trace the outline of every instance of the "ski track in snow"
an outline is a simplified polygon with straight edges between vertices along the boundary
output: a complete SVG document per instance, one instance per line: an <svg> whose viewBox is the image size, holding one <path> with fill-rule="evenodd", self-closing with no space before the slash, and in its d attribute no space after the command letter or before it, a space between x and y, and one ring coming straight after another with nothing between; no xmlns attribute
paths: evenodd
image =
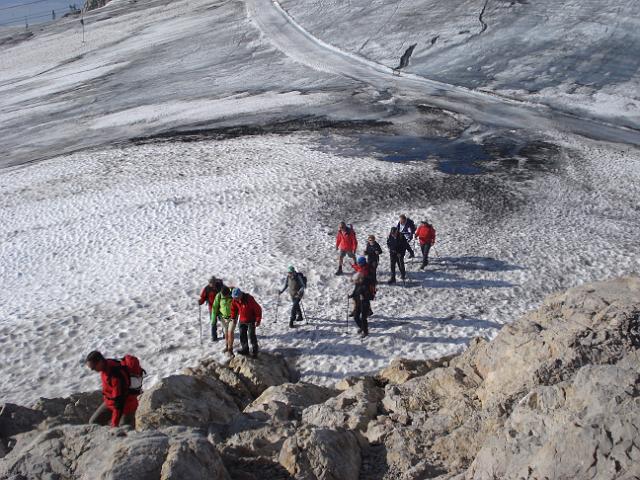
<svg viewBox="0 0 640 480"><path fill-rule="evenodd" d="M404 93L428 99L428 103L440 108L464 114L483 124L512 128L530 128L533 124L537 130L546 131L558 130L575 133L596 139L629 144L640 145L640 131L586 118L581 118L544 106L502 97L497 95L431 80L415 74L403 73L399 76L393 76L393 69L350 52L342 50L315 37L299 24L285 11L277 0L246 0L248 13L267 37L277 48L296 61L322 72L340 75L367 83L380 90L390 87L395 87Z"/></svg>
<svg viewBox="0 0 640 480"><path fill-rule="evenodd" d="M390 163L368 158L349 158L318 150L318 135L295 135L184 143L165 142L79 153L0 173L0 299L1 399L23 404L40 396L58 396L98 387L98 378L81 365L82 357L94 347L114 356L130 352L139 355L151 375L147 385L193 364L205 354L224 360L220 344L211 344L205 327L205 346L199 348L197 295L209 276L215 274L255 295L265 310L258 337L262 348L296 357L303 379L328 384L343 376L377 371L395 357L428 358L461 351L477 335L493 336L499 327L537 304L549 292L591 280L638 271L640 247L637 240L640 157L633 149L580 144L568 139L556 139L576 154L565 158L560 171L519 182L506 178L497 180L522 201L520 208L497 219L486 219L477 202L458 192L427 205L408 197L388 202L381 200L388 185L402 185L408 178L423 179L425 189L443 177L430 162ZM383 282L388 276L385 236L401 211L418 221L427 216L439 229L433 262L426 273L418 272L416 261L409 261L410 279L408 287L380 285L368 340L356 337L352 321L346 332L345 311L350 276L335 277L334 233L338 220L353 222L362 244L367 233L376 233L385 251L378 276ZM311 323L292 332L287 326L288 304L284 295L275 322L275 293L291 263L307 274L310 286L303 305ZM441 184L446 186L454 177L445 177ZM468 181L487 181L480 175ZM487 189L488 203L495 193Z"/></svg>

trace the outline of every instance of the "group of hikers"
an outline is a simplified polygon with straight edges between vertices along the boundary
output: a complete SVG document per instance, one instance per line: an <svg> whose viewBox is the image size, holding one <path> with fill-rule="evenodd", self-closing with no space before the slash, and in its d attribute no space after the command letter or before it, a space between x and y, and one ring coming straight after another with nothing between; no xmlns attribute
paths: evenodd
<svg viewBox="0 0 640 480"><path fill-rule="evenodd" d="M262 320L262 309L253 296L237 288L225 285L222 279L211 277L199 296L199 305L207 304L211 326L211 341L219 341L218 326L220 324L224 346L223 351L230 357L234 356L234 337L236 327L239 323L240 337L240 355L258 356L258 343L256 331ZM136 357L127 354L122 360L106 359L99 351L93 351L84 360L88 368L100 373L102 381L103 403L91 418L90 423L108 424L115 426L128 424L133 426L138 396L141 392L142 380L145 373ZM337 275L344 275L344 258L353 259L351 266L355 274L352 279L353 289L347 298L353 301L353 307L348 316L353 317L358 327L358 333L363 337L369 336L368 319L372 314L371 302L375 299L379 261L383 251L375 236L370 234L361 256L357 257L358 243L356 233L352 225L341 222L338 228L335 247L339 254ZM421 270L429 265L429 254L436 237L435 228L425 219L417 228L413 220L401 214L397 225L391 228L386 243L389 252L391 276L387 283L396 284L396 266L403 281L406 277L404 258L408 251L410 259L416 257L411 245L414 238L418 239L422 255ZM295 328L295 323L305 320L302 302L307 285L307 277L289 265L283 288L278 290L278 296L287 291L292 302L288 327Z"/></svg>
<svg viewBox="0 0 640 480"><path fill-rule="evenodd" d="M356 273L353 278L354 288L349 297L354 300L354 307L349 316L353 316L358 328L358 332L363 337L368 336L368 319L373 313L371 309L371 301L375 300L377 281L377 272L382 248L374 235L368 235L367 244L363 252L363 256L356 258L358 243L356 233L352 225L341 222L338 228L335 247L338 252L338 269L335 275L343 275L344 258L349 257L354 261L352 268ZM417 238L421 247L422 257L422 263L420 269L426 268L429 262L429 253L432 246L435 242L436 235L435 228L426 220L422 221L417 229L413 220L402 214L399 218L397 225L391 228L386 244L389 250L391 276L387 283L391 285L396 283L396 266L402 280L406 279L406 272L404 260L406 253L409 252L409 258L414 258L415 254L411 246L412 241Z"/></svg>

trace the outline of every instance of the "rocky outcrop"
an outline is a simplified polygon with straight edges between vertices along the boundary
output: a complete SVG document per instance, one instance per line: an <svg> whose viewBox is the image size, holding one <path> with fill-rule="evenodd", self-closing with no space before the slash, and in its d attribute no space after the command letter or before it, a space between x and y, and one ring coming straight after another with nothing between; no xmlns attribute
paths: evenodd
<svg viewBox="0 0 640 480"><path fill-rule="evenodd" d="M270 387L263 392L257 399L245 408L244 413L263 413L268 417L289 420L300 419L305 408L322 403L338 394L336 390L329 388L315 385L310 383L301 382L299 383L286 383L278 386Z"/></svg>
<svg viewBox="0 0 640 480"><path fill-rule="evenodd" d="M364 431L371 420L378 414L379 404L383 397L384 393L373 377L364 377L353 382L351 386L335 397L328 400L322 404L309 407L304 410L302 414L303 423L320 427L335 429L342 428L350 430Z"/></svg>
<svg viewBox="0 0 640 480"><path fill-rule="evenodd" d="M298 375L283 356L263 352L256 358L238 355L225 365L219 363L212 359L203 359L197 367L185 369L184 373L189 376L202 377L211 377L225 384L227 394L233 398L240 409L243 409L263 393L267 388L280 385L285 383L297 381Z"/></svg>
<svg viewBox="0 0 640 480"><path fill-rule="evenodd" d="M146 480L211 479L226 480L230 479L215 448L201 433L187 429L175 429L165 432L134 432L95 426L60 426L41 432L37 431L19 436L17 446L0 462L0 478L27 478L32 479L57 478L85 480L105 479L122 480Z"/></svg>
<svg viewBox="0 0 640 480"><path fill-rule="evenodd" d="M472 480L526 478L621 480L640 477L640 446L637 440L640 429L640 279L628 278L579 287L548 298L539 309L504 327L493 341L475 338L462 355L438 360L396 360L376 376L345 378L331 388L296 382L296 373L283 358L265 353L257 359L238 357L225 366L207 359L195 368L165 379L142 395L137 416L139 431L55 424L84 422L100 398L92 393L65 399L42 400L32 409L8 404L0 413L0 455L0 479L11 478L152 478L323 479L401 480L436 479Z"/></svg>
<svg viewBox="0 0 640 480"><path fill-rule="evenodd" d="M445 366L452 357L446 357L437 359L419 360L415 360L400 358L395 359L385 368L379 372L378 377L382 382L394 384L402 384L415 377L422 376L434 369Z"/></svg>
<svg viewBox="0 0 640 480"><path fill-rule="evenodd" d="M328 429L310 427L306 426L298 430L295 436L288 438L283 445L279 457L279 461L296 480L357 480L359 475L361 460L360 448L358 440L352 432L341 430L337 431Z"/></svg>
<svg viewBox="0 0 640 480"><path fill-rule="evenodd" d="M100 391L91 392L77 393L65 398L40 398L33 407L33 409L41 412L46 416L48 425L51 426L63 424L80 424L87 423L94 412L104 400Z"/></svg>
<svg viewBox="0 0 640 480"><path fill-rule="evenodd" d="M206 427L210 425L221 426L227 425L240 415L240 411L233 399L226 392L224 385L214 378L183 375L174 375L161 380L158 384L142 394L139 400L139 405L136 415L136 427L141 430L158 428L175 425L198 427Z"/></svg>

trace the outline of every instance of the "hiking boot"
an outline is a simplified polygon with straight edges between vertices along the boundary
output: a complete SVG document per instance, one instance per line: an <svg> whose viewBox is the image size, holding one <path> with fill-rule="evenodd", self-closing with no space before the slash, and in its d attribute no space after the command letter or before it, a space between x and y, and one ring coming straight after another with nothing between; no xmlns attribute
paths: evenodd
<svg viewBox="0 0 640 480"><path fill-rule="evenodd" d="M390 281L386 282L389 284L395 284L396 282L396 278L394 277L388 280Z"/></svg>
<svg viewBox="0 0 640 480"><path fill-rule="evenodd" d="M409 253L409 257L407 258L412 259L416 256L415 255L414 253Z"/></svg>
<svg viewBox="0 0 640 480"><path fill-rule="evenodd" d="M373 315L373 312L371 308L369 308L368 311L367 315L370 317Z"/></svg>
<svg viewBox="0 0 640 480"><path fill-rule="evenodd" d="M368 336L368 331L364 331L361 333L361 337L364 338Z"/></svg>
<svg viewBox="0 0 640 480"><path fill-rule="evenodd" d="M247 350L242 350L238 351L238 354L241 355L245 356L249 355L249 351Z"/></svg>
<svg viewBox="0 0 640 480"><path fill-rule="evenodd" d="M338 276L342 275L343 273L343 272L342 268L340 268L336 271L335 275Z"/></svg>
<svg viewBox="0 0 640 480"><path fill-rule="evenodd" d="M358 328L357 333L357 334L361 334L362 333L362 329Z"/></svg>
<svg viewBox="0 0 640 480"><path fill-rule="evenodd" d="M355 311L351 311L353 312L350 312L348 316L351 317L355 317Z"/></svg>
<svg viewBox="0 0 640 480"><path fill-rule="evenodd" d="M227 350L227 356L230 358L234 358L235 356L235 355L232 350Z"/></svg>
<svg viewBox="0 0 640 480"><path fill-rule="evenodd" d="M228 346L225 345L224 349L222 351L223 353L227 353L229 351Z"/></svg>
<svg viewBox="0 0 640 480"><path fill-rule="evenodd" d="M253 358L257 358L258 355L258 351L254 351L251 353L251 357Z"/></svg>
<svg viewBox="0 0 640 480"><path fill-rule="evenodd" d="M293 321L290 321L289 326L289 328L297 328L297 325L294 324Z"/></svg>

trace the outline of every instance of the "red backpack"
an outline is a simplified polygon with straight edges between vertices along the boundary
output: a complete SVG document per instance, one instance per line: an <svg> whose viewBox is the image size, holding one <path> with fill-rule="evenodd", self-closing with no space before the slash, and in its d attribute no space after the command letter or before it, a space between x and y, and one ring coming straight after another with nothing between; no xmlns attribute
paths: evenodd
<svg viewBox="0 0 640 480"><path fill-rule="evenodd" d="M125 369L129 378L129 394L134 395L140 395L142 392L142 387L143 379L147 372L141 367L139 359L133 355L127 354L119 361L121 366Z"/></svg>

